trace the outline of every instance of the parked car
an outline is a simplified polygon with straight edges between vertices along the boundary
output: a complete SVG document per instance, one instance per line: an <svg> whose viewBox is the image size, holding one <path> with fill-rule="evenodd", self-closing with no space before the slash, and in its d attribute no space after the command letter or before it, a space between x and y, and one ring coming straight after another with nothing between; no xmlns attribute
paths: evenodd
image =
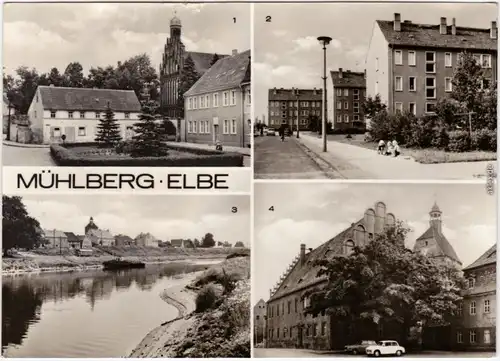
<svg viewBox="0 0 500 361"><path fill-rule="evenodd" d="M375 345L368 346L366 349L366 355L371 356L379 357L383 355L391 355L402 356L405 352L405 348L399 345L398 342L391 340L383 340L385 341L380 341Z"/></svg>
<svg viewBox="0 0 500 361"><path fill-rule="evenodd" d="M355 354L353 355L360 354L365 354L366 349L368 346L377 345L376 341L372 340L362 340L361 342L354 344L345 346L345 352Z"/></svg>
<svg viewBox="0 0 500 361"><path fill-rule="evenodd" d="M267 128L265 131L265 135L270 136L275 136L276 134L276 132L274 128Z"/></svg>

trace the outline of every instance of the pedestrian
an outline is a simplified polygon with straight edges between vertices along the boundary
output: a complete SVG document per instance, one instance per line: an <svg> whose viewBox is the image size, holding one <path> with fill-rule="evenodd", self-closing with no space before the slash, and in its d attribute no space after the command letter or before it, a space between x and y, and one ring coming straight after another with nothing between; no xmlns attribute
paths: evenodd
<svg viewBox="0 0 500 361"><path fill-rule="evenodd" d="M384 140L381 139L378 144L378 154L382 154L383 156L385 148L385 144Z"/></svg>
<svg viewBox="0 0 500 361"><path fill-rule="evenodd" d="M394 157L400 156L401 152L398 144L395 139L392 143L394 151L393 150Z"/></svg>
<svg viewBox="0 0 500 361"><path fill-rule="evenodd" d="M284 142L285 136L285 130L286 124L284 123L282 123L280 127L279 132L281 139L282 142Z"/></svg>
<svg viewBox="0 0 500 361"><path fill-rule="evenodd" d="M391 141L388 141L387 145L387 149L386 150L385 155L389 156L392 155L394 150L393 145Z"/></svg>

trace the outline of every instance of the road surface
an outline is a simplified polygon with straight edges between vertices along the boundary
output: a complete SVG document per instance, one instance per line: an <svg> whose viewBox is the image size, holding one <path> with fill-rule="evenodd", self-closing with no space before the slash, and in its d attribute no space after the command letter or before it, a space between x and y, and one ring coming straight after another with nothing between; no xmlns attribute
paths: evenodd
<svg viewBox="0 0 500 361"><path fill-rule="evenodd" d="M3 144L2 147L2 161L4 166L56 166L51 157L49 148L30 148L26 147L10 146Z"/></svg>

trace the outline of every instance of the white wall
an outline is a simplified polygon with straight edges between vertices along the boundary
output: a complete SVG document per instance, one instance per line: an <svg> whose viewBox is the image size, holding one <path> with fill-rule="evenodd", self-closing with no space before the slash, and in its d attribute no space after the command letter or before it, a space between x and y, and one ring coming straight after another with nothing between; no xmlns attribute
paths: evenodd
<svg viewBox="0 0 500 361"><path fill-rule="evenodd" d="M331 76L331 75L330 71L328 74L327 85L327 117L328 121L332 122L332 126L334 129L336 124L335 119L335 111L334 96L335 90L334 92L333 80Z"/></svg>
<svg viewBox="0 0 500 361"><path fill-rule="evenodd" d="M381 100L387 104L389 97L389 46L384 36L377 23L375 21L365 65L367 75L366 78L366 97L374 97L378 92L381 96Z"/></svg>

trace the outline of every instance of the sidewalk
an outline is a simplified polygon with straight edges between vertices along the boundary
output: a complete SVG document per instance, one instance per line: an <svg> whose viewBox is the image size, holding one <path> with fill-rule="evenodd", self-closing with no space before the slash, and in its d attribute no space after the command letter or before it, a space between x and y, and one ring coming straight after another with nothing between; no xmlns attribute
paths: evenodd
<svg viewBox="0 0 500 361"><path fill-rule="evenodd" d="M409 159L405 159L404 155L397 158L379 155L376 151L348 144L328 140L326 153L322 153L322 139L316 135L305 133L301 133L298 141L313 152L320 158L331 165L346 179L398 179L415 180L419 179L436 180L469 180L486 178L486 168L489 163L496 164L496 162L481 161L477 162L443 163L439 164L422 164Z"/></svg>
<svg viewBox="0 0 500 361"><path fill-rule="evenodd" d="M24 148L50 148L50 145L48 144L30 144L20 143L12 141L9 141L5 139L3 139L2 142L3 145L8 146Z"/></svg>
<svg viewBox="0 0 500 361"><path fill-rule="evenodd" d="M180 142L167 142L167 146L168 144L177 145L185 145L193 148L206 149L215 150L215 145L198 143ZM251 148L246 148L231 146L224 146L223 144L223 151L226 152L233 152L241 154L246 156L250 156L251 154Z"/></svg>

